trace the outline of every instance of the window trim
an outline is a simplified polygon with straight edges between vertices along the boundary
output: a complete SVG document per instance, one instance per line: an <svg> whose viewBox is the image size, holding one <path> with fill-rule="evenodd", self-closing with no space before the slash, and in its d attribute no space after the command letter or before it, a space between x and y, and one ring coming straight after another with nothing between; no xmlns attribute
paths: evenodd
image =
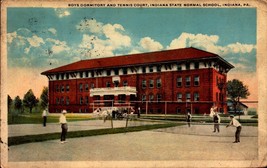
<svg viewBox="0 0 267 168"><path fill-rule="evenodd" d="M191 85L191 76L186 76L185 85L186 87L190 87ZM188 79L189 79L189 80L188 81Z"/></svg>
<svg viewBox="0 0 267 168"><path fill-rule="evenodd" d="M154 81L155 80L151 79L149 81L149 88L154 88Z"/></svg>
<svg viewBox="0 0 267 168"><path fill-rule="evenodd" d="M183 83L181 82L183 82L183 78L180 76L178 76L176 82L176 86L178 87L182 87ZM178 79L181 79L181 81L178 81Z"/></svg>
<svg viewBox="0 0 267 168"><path fill-rule="evenodd" d="M146 80L142 80L142 89L146 89L147 85L147 84Z"/></svg>

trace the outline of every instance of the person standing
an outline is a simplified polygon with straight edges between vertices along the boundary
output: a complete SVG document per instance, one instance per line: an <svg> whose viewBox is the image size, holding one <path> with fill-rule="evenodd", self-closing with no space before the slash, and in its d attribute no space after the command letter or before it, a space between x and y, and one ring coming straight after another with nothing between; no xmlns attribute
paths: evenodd
<svg viewBox="0 0 267 168"><path fill-rule="evenodd" d="M46 127L47 117L48 113L47 115L48 111L47 109L48 108L44 109L42 114L43 122L43 127Z"/></svg>
<svg viewBox="0 0 267 168"><path fill-rule="evenodd" d="M239 143L240 141L240 135L242 127L242 126L234 117L234 115L230 115L230 119L231 119L230 123L227 125L225 126L227 127L232 126L236 127L235 137L235 141L232 143Z"/></svg>
<svg viewBox="0 0 267 168"><path fill-rule="evenodd" d="M139 119L140 117L141 110L139 106L138 108L138 109L137 113L138 111L137 116Z"/></svg>
<svg viewBox="0 0 267 168"><path fill-rule="evenodd" d="M220 132L219 126L220 122L220 117L218 113L219 112L215 112L214 116L213 117L214 127L214 131L212 132L216 132L216 131Z"/></svg>
<svg viewBox="0 0 267 168"><path fill-rule="evenodd" d="M190 112L188 112L187 115L186 120L188 124L188 127L192 126L191 125L191 121L192 117Z"/></svg>
<svg viewBox="0 0 267 168"><path fill-rule="evenodd" d="M62 131L61 133L61 143L65 143L66 141L66 136L68 128L67 125L66 115L67 111L65 110L63 110L61 115L59 119L59 124L60 122Z"/></svg>

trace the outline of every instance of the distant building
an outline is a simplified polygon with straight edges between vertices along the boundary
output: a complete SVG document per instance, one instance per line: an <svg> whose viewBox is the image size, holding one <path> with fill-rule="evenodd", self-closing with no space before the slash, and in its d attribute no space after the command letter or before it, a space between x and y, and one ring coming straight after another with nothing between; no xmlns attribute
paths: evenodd
<svg viewBox="0 0 267 168"><path fill-rule="evenodd" d="M136 108L140 107L142 113L155 113L182 114L189 111L195 114L200 114L209 113L211 105L216 105L221 112L227 112L226 95L226 90L225 86L227 79L227 72L234 67L225 60L216 54L193 48L178 49L154 52L102 58L83 60L40 73L47 76L49 80L49 112L59 112L63 109L77 113L90 113L98 106L124 106L128 105Z"/></svg>

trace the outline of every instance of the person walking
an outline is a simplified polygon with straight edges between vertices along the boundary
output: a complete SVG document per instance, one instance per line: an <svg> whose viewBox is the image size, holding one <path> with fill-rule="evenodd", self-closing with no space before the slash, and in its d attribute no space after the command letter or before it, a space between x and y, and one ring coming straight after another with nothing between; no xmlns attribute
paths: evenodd
<svg viewBox="0 0 267 168"><path fill-rule="evenodd" d="M219 126L220 124L220 117L218 113L219 112L215 112L214 117L213 115L214 128L214 132L213 130L214 134L216 131L220 132Z"/></svg>
<svg viewBox="0 0 267 168"><path fill-rule="evenodd" d="M44 109L42 114L43 122L43 127L46 127L47 117L48 113L47 115L48 111L47 109L48 108Z"/></svg>
<svg viewBox="0 0 267 168"><path fill-rule="evenodd" d="M60 122L62 131L61 133L61 143L65 143L66 141L66 136L68 128L67 125L66 115L67 111L65 110L63 110L61 115L59 119L59 124Z"/></svg>
<svg viewBox="0 0 267 168"><path fill-rule="evenodd" d="M238 122L240 121L237 121L234 117L234 115L230 115L230 119L231 119L230 123L227 125L225 126L227 127L232 126L236 127L235 137L235 141L232 143L239 143L240 141L240 135L242 127L242 125Z"/></svg>
<svg viewBox="0 0 267 168"><path fill-rule="evenodd" d="M191 125L191 121L192 117L190 112L188 112L187 115L186 120L188 124L188 127L192 126Z"/></svg>

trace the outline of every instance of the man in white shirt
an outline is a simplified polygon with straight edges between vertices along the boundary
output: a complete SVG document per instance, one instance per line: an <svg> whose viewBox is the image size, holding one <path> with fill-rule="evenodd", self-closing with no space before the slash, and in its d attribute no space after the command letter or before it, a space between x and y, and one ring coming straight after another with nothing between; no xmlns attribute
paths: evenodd
<svg viewBox="0 0 267 168"><path fill-rule="evenodd" d="M191 122L192 116L190 112L188 112L187 115L186 120L188 124L188 128L189 127L191 126Z"/></svg>
<svg viewBox="0 0 267 168"><path fill-rule="evenodd" d="M47 109L44 109L42 114L43 122L43 127L46 127L47 115Z"/></svg>
<svg viewBox="0 0 267 168"><path fill-rule="evenodd" d="M63 110L61 115L59 119L59 122L61 125L62 130L61 135L61 143L65 143L66 141L66 136L68 128L67 126L66 115L67 111L65 110Z"/></svg>
<svg viewBox="0 0 267 168"><path fill-rule="evenodd" d="M232 126L236 127L235 140L233 143L239 143L240 141L240 135L242 127L242 126L234 117L234 115L230 115L231 122L230 120L230 122L226 127Z"/></svg>
<svg viewBox="0 0 267 168"><path fill-rule="evenodd" d="M219 127L220 123L220 117L218 113L219 112L215 112L214 117L213 115L214 127L214 131L212 132L216 132L216 129L219 133L220 131Z"/></svg>

